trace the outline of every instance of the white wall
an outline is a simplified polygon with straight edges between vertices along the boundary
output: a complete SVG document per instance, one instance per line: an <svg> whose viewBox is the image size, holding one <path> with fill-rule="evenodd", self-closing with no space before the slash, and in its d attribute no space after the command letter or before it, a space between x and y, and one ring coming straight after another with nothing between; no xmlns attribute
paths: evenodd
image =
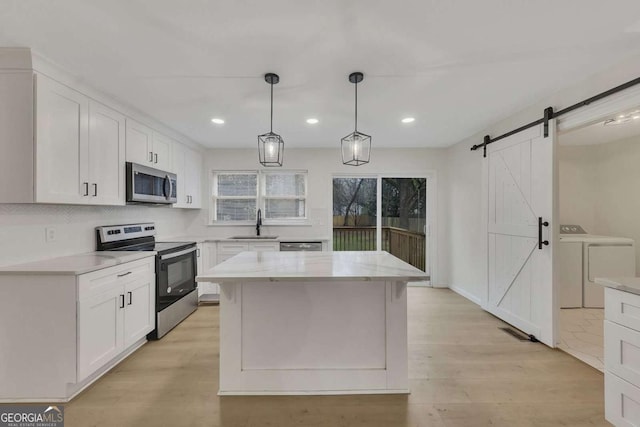
<svg viewBox="0 0 640 427"><path fill-rule="evenodd" d="M475 301L479 301L486 286L486 273L484 237L478 231L482 229L481 204L482 178L482 151L469 152L470 147L483 142L484 134L496 136L538 119L542 117L544 108L551 106L558 110L638 77L640 68L640 57L635 57L594 76L576 76L577 84L542 99L534 105L528 107L453 146L448 148L449 164L447 186L442 188L449 197L447 202L449 215L446 233L448 240L449 276L449 286Z"/></svg>
<svg viewBox="0 0 640 427"><path fill-rule="evenodd" d="M106 207L58 205L13 204L0 204L0 265L7 265L87 252L94 251L96 246L95 226L110 225L146 221L156 221L159 238L182 234L197 216L197 212L154 206L128 206ZM45 242L45 227L53 227L56 231L56 240L52 242Z"/></svg>
<svg viewBox="0 0 640 427"><path fill-rule="evenodd" d="M446 231L447 213L443 189L446 182L446 171L447 157L445 149L385 149L372 147L371 164L355 167L342 165L338 144L334 149L285 149L284 168L308 170L308 207L310 226L263 226L264 234L291 237L329 238L331 234L330 216L332 207L331 193L332 175L337 174L424 174L428 171L435 171L437 175L438 195L437 202L437 229L431 232L437 237L438 253L434 286L446 286L448 268L446 255L447 250ZM220 170L258 170L257 152L253 149L221 150L208 150L205 161L205 171ZM212 237L227 237L239 234L250 234L255 232L253 226L232 227L226 226L207 226L208 210L204 208L200 213L198 219L191 224L188 231L189 235L202 235ZM210 199L205 194L205 205ZM208 184L205 191L209 191Z"/></svg>
<svg viewBox="0 0 640 427"><path fill-rule="evenodd" d="M577 223L583 226L589 233L632 238L640 245L640 167L640 136L629 139L600 145L560 147L559 151L560 181L560 213L561 223ZM636 270L640 272L640 251L636 251Z"/></svg>

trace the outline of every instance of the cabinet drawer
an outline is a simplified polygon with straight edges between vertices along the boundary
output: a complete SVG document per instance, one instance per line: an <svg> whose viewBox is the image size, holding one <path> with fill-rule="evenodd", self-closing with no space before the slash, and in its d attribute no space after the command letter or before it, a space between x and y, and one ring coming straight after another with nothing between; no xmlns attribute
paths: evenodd
<svg viewBox="0 0 640 427"><path fill-rule="evenodd" d="M251 251L259 252L272 251L279 251L279 243L277 242L251 242L253 243L249 243L249 247L248 250Z"/></svg>
<svg viewBox="0 0 640 427"><path fill-rule="evenodd" d="M146 277L155 275L155 256L150 257L99 270L78 276L78 298L81 299L93 296L107 290L112 286L116 285L120 285Z"/></svg>
<svg viewBox="0 0 640 427"><path fill-rule="evenodd" d="M218 252L228 254L236 254L245 251L249 251L248 246L249 247L248 243L225 242L223 243L218 243Z"/></svg>
<svg viewBox="0 0 640 427"><path fill-rule="evenodd" d="M618 427L624 426L627 427L635 427L640 426L640 389L609 372L605 372L605 416L606 420Z"/></svg>
<svg viewBox="0 0 640 427"><path fill-rule="evenodd" d="M606 370L615 374L640 388L640 332L622 326L610 321L605 321L604 328L604 342L605 362Z"/></svg>
<svg viewBox="0 0 640 427"><path fill-rule="evenodd" d="M606 319L640 332L640 296L630 293L610 288L605 288L605 317Z"/></svg>

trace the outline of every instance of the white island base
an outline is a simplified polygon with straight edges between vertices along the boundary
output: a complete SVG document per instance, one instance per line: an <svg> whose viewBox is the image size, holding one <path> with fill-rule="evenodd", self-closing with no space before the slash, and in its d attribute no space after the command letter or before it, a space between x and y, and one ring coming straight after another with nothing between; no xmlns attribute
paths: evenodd
<svg viewBox="0 0 640 427"><path fill-rule="evenodd" d="M406 284L409 279L424 280L425 274L385 252L317 253L312 252L260 254L245 252L206 272L197 280L221 282L220 311L220 395L408 393L407 318ZM351 276L343 270L349 266L359 266ZM332 263L328 273L320 265ZM262 277L251 277L252 271ZM259 264L246 267L251 261ZM244 278L234 277L233 271Z"/></svg>

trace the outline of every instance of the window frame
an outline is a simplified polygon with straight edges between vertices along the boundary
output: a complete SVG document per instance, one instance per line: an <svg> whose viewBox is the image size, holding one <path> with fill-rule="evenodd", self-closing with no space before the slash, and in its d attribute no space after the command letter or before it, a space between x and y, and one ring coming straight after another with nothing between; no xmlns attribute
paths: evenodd
<svg viewBox="0 0 640 427"><path fill-rule="evenodd" d="M309 210L308 201L308 170L302 170L289 169L285 170L211 170L209 199L210 213L208 216L208 225L254 225L256 220L221 220L217 219L217 200L232 199L254 199L254 196L217 196L218 175L241 175L248 174L257 176L256 191L256 210L261 209L263 216L263 225L306 225L308 222L308 214ZM268 175L304 175L304 195L300 196L266 196L266 180ZM304 200L304 217L267 218L265 215L266 199L293 200Z"/></svg>

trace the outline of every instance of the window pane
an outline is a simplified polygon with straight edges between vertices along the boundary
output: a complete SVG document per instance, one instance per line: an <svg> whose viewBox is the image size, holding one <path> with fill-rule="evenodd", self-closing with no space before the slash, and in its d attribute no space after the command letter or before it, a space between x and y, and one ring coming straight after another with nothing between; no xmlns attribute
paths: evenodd
<svg viewBox="0 0 640 427"><path fill-rule="evenodd" d="M238 200L230 199L217 199L216 210L216 219L220 221L239 221L254 220L256 217L256 199L242 199Z"/></svg>
<svg viewBox="0 0 640 427"><path fill-rule="evenodd" d="M305 199L265 199L265 218L305 218Z"/></svg>
<svg viewBox="0 0 640 427"><path fill-rule="evenodd" d="M218 176L217 195L220 196L257 196L257 174L219 174Z"/></svg>
<svg viewBox="0 0 640 427"><path fill-rule="evenodd" d="M354 251L377 250L377 178L333 178L333 239L334 251Z"/></svg>
<svg viewBox="0 0 640 427"><path fill-rule="evenodd" d="M305 196L305 174L274 174L270 173L265 175L265 180L266 196Z"/></svg>

